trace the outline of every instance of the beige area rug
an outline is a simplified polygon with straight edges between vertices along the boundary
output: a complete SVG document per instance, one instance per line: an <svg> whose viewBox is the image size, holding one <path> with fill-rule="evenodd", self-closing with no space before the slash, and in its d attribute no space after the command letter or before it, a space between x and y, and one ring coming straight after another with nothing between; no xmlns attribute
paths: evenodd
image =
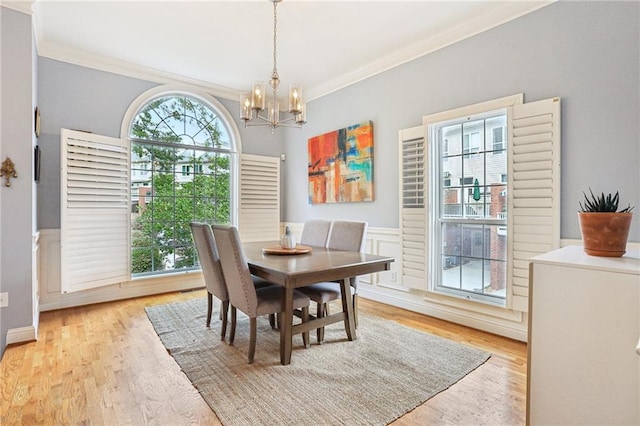
<svg viewBox="0 0 640 426"><path fill-rule="evenodd" d="M210 329L205 327L206 309L205 298L146 308L147 314L163 344L224 425L386 425L457 382L488 359L491 354L369 315L360 314L356 341L348 341L341 323L326 327L325 344L317 345L312 331L312 345L304 350L300 334L295 336L291 365L283 366L279 363L279 333L271 329L267 318L259 318L255 364L247 365L248 333L249 319L240 313L234 346L220 340L220 322L215 312Z"/></svg>

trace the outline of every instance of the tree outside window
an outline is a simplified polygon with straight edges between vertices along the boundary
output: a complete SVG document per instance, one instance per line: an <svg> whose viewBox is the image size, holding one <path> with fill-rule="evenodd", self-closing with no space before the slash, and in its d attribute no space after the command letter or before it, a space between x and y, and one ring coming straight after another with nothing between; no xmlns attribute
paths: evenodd
<svg viewBox="0 0 640 426"><path fill-rule="evenodd" d="M198 261L189 226L190 221L213 223L230 223L231 143L228 131L224 123L213 108L194 98L183 95L171 95L154 99L143 106L133 121L130 137L132 141L131 156L132 197L131 242L132 250L131 267L133 276L153 274L198 268Z"/></svg>

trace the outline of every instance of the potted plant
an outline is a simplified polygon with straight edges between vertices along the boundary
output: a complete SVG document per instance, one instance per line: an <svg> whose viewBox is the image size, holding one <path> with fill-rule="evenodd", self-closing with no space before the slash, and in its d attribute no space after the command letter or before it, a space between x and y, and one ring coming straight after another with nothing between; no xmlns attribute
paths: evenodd
<svg viewBox="0 0 640 426"><path fill-rule="evenodd" d="M588 255L611 257L620 257L625 254L628 235L632 217L631 211L634 207L630 206L618 211L619 199L618 191L613 196L610 192L606 197L603 192L598 196L594 195L590 188L590 196L584 193L584 203L579 202L581 209L578 213L583 242L584 250Z"/></svg>

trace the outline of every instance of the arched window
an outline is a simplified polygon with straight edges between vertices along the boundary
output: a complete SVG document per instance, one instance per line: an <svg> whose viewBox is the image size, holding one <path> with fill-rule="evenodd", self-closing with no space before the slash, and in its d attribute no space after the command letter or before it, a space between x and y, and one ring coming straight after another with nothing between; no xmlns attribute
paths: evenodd
<svg viewBox="0 0 640 426"><path fill-rule="evenodd" d="M226 121L216 107L194 96L179 93L162 95L148 101L140 107L130 123L129 136L131 143L131 276L139 276L199 268L197 256L192 240L189 224L193 220L211 223L231 223L232 213L233 164L235 160L235 142Z"/></svg>

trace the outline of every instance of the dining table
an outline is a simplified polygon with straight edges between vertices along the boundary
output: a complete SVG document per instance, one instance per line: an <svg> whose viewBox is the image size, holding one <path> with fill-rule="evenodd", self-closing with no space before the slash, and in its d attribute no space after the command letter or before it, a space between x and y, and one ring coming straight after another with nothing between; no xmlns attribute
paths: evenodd
<svg viewBox="0 0 640 426"><path fill-rule="evenodd" d="M284 307L280 321L280 360L282 365L288 365L291 361L293 335L342 321L349 341L356 340L356 332L350 282L351 277L385 271L390 269L393 257L357 252L336 250L323 247L315 247L306 246L303 251L299 245L297 251L277 250L280 242L265 241L243 243L243 249L251 274L284 287ZM294 289L320 282L339 281L341 292L342 311L320 318L312 318L306 322L293 325L293 295Z"/></svg>

